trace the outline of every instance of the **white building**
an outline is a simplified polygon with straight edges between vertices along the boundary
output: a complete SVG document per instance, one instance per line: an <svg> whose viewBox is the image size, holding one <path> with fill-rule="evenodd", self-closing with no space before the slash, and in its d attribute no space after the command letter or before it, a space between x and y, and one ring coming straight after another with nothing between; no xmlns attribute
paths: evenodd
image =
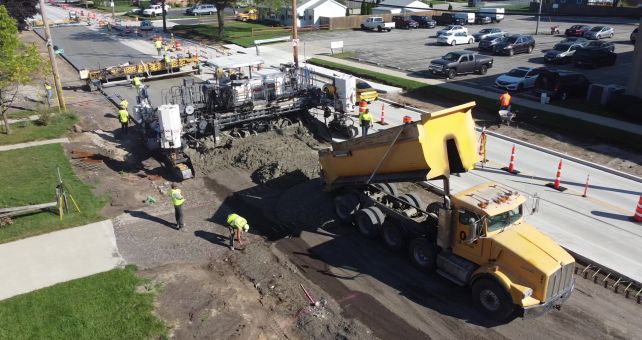
<svg viewBox="0 0 642 340"><path fill-rule="evenodd" d="M346 10L346 6L334 0L298 0L297 5L297 23L298 27L305 26L312 26L319 25L319 17L341 17L345 16ZM289 6L275 10L265 7L259 6L259 19L264 20L277 22L282 25L291 26L291 7Z"/></svg>
<svg viewBox="0 0 642 340"><path fill-rule="evenodd" d="M429 5L417 0L383 0L378 7L372 9L374 14L376 9L379 13L391 13L393 14L400 13L419 12L432 11Z"/></svg>

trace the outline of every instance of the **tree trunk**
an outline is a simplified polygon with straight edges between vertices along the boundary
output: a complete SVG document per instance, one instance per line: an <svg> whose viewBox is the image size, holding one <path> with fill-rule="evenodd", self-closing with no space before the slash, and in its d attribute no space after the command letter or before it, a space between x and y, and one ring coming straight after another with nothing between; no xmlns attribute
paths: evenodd
<svg viewBox="0 0 642 340"><path fill-rule="evenodd" d="M218 32L219 38L223 39L224 29L224 7L219 9L217 5L217 12L218 28Z"/></svg>
<svg viewBox="0 0 642 340"><path fill-rule="evenodd" d="M6 134L10 134L11 133L7 115L4 103L3 96L3 92L0 88L0 113L1 111Z"/></svg>

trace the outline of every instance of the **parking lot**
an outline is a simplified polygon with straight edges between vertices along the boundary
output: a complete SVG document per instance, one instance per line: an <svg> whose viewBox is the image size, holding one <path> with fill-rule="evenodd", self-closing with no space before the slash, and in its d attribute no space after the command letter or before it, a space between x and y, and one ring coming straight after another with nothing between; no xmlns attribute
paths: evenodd
<svg viewBox="0 0 642 340"><path fill-rule="evenodd" d="M394 30L390 32L366 32L358 30L311 33L305 34L302 38L309 53L330 53L330 41L343 40L345 51L357 52L355 56L363 61L386 67L401 69L415 76L434 77L427 72L430 61L452 51L468 50L477 51L477 43L469 45L446 46L437 44L435 32L444 26L438 26L434 29ZM577 23L584 23L592 25L607 25L614 28L615 34L613 38L605 40L614 42L618 58L615 66L604 67L595 69L577 69L570 64L564 65L549 65L555 68L574 69L583 73L594 83L625 85L631 67L633 47L629 39L630 34L634 28L635 22L624 19L618 24L593 23L589 21L582 22L571 18L553 18L543 17L539 27L539 35L535 36L536 44L532 54L517 54L511 57L505 56L494 56L494 65L485 76L475 75L461 75L452 80L460 84L478 87L492 88L496 77L517 66L536 67L545 66L543 54L564 38L563 34L565 29ZM534 34L536 23L535 18L528 16L507 16L501 23L484 25L466 25L470 34L487 27L499 27L511 34ZM561 35L554 36L550 35L550 27L554 25L559 25Z"/></svg>

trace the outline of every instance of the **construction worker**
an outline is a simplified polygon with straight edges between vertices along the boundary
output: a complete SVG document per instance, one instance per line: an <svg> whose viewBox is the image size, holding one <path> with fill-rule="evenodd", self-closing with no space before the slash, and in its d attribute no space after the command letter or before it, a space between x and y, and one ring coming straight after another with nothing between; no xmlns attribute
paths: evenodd
<svg viewBox="0 0 642 340"><path fill-rule="evenodd" d="M249 224L248 224L246 219L242 217L235 213L230 213L227 218L228 227L230 231L230 235L229 237L230 243L230 247L229 245L230 250L234 250L234 237L236 237L240 245L243 246L243 242L241 238L241 232L248 232L249 228Z"/></svg>
<svg viewBox="0 0 642 340"><path fill-rule="evenodd" d="M127 110L122 108L118 111L118 117L121 124L121 134L123 135L127 135L128 133L128 129L129 115Z"/></svg>
<svg viewBox="0 0 642 340"><path fill-rule="evenodd" d="M45 81L44 86L46 91L47 101L48 106L51 107L51 102L53 95L53 93L52 88L48 82L49 81Z"/></svg>
<svg viewBox="0 0 642 340"><path fill-rule="evenodd" d="M161 55L162 43L162 38L161 40L160 38L156 40L154 44L155 44L155 48L157 49L157 55L159 56Z"/></svg>
<svg viewBox="0 0 642 340"><path fill-rule="evenodd" d="M185 199L182 195L181 191L178 187L176 183L172 183L171 188L169 192L170 197L175 210L175 215L177 230L182 230L185 226L184 222L184 218L182 206L185 201Z"/></svg>
<svg viewBox="0 0 642 340"><path fill-rule="evenodd" d="M511 96L510 95L507 90L506 92L505 90L504 94L501 95L499 99L500 103L500 110L506 110L510 111Z"/></svg>
<svg viewBox="0 0 642 340"><path fill-rule="evenodd" d="M171 73L172 69L171 64L171 57L167 54L166 54L163 56L166 69L168 73Z"/></svg>
<svg viewBox="0 0 642 340"><path fill-rule="evenodd" d="M172 33L171 32L170 40L169 44L171 48L174 48L175 44L174 34Z"/></svg>
<svg viewBox="0 0 642 340"><path fill-rule="evenodd" d="M139 76L137 75L136 74L132 80L132 83L135 88L136 88L137 92L138 93L139 93L142 86L142 82Z"/></svg>
<svg viewBox="0 0 642 340"><path fill-rule="evenodd" d="M128 110L128 103L127 99L122 99L120 103L119 102L119 106L121 109Z"/></svg>
<svg viewBox="0 0 642 340"><path fill-rule="evenodd" d="M360 112L359 119L362 131L362 136L367 136L369 127L371 126L373 120L373 116L370 114L369 109L366 109L365 112L361 113Z"/></svg>

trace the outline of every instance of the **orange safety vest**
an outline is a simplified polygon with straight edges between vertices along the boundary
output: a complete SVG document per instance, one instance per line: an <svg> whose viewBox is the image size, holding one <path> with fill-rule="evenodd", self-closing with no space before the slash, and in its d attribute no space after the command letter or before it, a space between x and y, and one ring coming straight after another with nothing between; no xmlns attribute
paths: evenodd
<svg viewBox="0 0 642 340"><path fill-rule="evenodd" d="M507 93L505 93L500 96L500 106L504 106L505 107L510 106L511 96Z"/></svg>
<svg viewBox="0 0 642 340"><path fill-rule="evenodd" d="M361 100L359 103L359 112L360 114L365 113L366 110L368 106L367 102L365 100Z"/></svg>

